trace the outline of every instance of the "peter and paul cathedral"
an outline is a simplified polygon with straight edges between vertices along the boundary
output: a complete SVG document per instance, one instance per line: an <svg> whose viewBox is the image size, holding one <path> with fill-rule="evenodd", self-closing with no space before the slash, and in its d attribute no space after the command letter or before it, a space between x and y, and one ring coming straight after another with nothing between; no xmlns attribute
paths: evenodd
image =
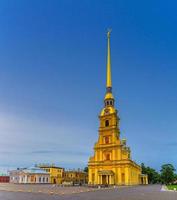
<svg viewBox="0 0 177 200"><path fill-rule="evenodd" d="M88 163L89 175L89 179L88 183L92 185L129 185L146 184L148 183L146 175L141 174L141 167L131 159L131 153L130 149L126 144L126 139L120 139L119 119L118 112L115 107L115 100L112 91L111 66L110 40L110 30L107 33L107 69L106 88L106 92L104 100L104 107L99 115L100 126L99 124L99 136L97 141L94 146L94 156L90 158Z"/></svg>

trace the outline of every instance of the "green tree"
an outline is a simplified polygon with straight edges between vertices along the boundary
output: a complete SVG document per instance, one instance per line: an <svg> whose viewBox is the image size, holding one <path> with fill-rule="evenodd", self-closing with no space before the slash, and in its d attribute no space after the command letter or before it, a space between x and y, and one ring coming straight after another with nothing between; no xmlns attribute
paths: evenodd
<svg viewBox="0 0 177 200"><path fill-rule="evenodd" d="M146 167L143 162L141 165L142 170L142 174L147 174L148 176L148 182L151 184L159 183L160 181L160 176L158 172L154 169L150 167Z"/></svg>
<svg viewBox="0 0 177 200"><path fill-rule="evenodd" d="M171 164L165 164L161 166L161 171L160 169L161 175L161 179L162 183L167 184L173 183L175 179L175 174L174 172L176 171L173 165Z"/></svg>
<svg viewBox="0 0 177 200"><path fill-rule="evenodd" d="M88 173L88 167L85 167L84 169L85 170L83 171Z"/></svg>

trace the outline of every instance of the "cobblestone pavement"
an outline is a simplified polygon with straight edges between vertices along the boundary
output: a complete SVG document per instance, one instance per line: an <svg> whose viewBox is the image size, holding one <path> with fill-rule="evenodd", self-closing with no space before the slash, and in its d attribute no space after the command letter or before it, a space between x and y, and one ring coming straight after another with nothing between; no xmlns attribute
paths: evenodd
<svg viewBox="0 0 177 200"><path fill-rule="evenodd" d="M0 191L18 192L38 193L53 194L59 195L70 194L78 193L87 192L98 190L98 188L81 187L79 186L71 187L73 186L64 186L66 187L54 185L48 184L47 185L41 184L21 184L12 184L6 183L8 184L0 184Z"/></svg>
<svg viewBox="0 0 177 200"><path fill-rule="evenodd" d="M35 189L36 192L37 190L36 188L40 188L44 187L43 189L44 193L40 191L34 193L30 191L26 192L19 190L19 191L14 189L14 187L18 188L18 184L13 186L9 186L13 188L15 192L6 191L2 190L2 186L0 186L0 200L177 200L177 192L161 191L161 186L159 185L138 186L130 187L123 187L115 188L90 190L89 188L85 187L67 187L62 188L62 187L55 188L55 190L59 191L62 193L56 192L58 193L49 193L45 191L48 191L49 186L26 186ZM26 187L24 185L20 187Z"/></svg>

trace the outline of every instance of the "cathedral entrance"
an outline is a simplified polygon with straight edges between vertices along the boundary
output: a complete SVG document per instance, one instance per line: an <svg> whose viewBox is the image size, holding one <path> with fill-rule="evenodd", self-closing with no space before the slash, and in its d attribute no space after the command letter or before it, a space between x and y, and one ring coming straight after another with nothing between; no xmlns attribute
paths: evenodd
<svg viewBox="0 0 177 200"><path fill-rule="evenodd" d="M99 176L99 183L97 184L106 185L110 185L114 184L114 175L113 171L109 170L103 170L98 172Z"/></svg>
<svg viewBox="0 0 177 200"><path fill-rule="evenodd" d="M106 175L102 175L102 184L104 185L108 184L106 180Z"/></svg>
<svg viewBox="0 0 177 200"><path fill-rule="evenodd" d="M102 184L104 185L108 185L112 183L110 183L111 177L110 175L103 175L102 178Z"/></svg>

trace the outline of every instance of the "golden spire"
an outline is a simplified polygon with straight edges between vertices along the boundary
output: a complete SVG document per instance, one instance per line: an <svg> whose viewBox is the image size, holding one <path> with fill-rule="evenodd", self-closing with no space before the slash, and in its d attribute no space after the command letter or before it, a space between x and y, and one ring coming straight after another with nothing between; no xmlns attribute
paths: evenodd
<svg viewBox="0 0 177 200"><path fill-rule="evenodd" d="M107 37L108 44L107 49L107 80L106 84L107 90L109 88L110 91L112 87L111 72L111 64L110 49L110 36L111 30L109 29L108 28Z"/></svg>
<svg viewBox="0 0 177 200"><path fill-rule="evenodd" d="M108 28L107 37L108 44L107 49L108 47L107 52L107 73L106 88L106 93L104 101L105 100L112 99L114 100L114 98L112 94L112 87L111 72L111 64L110 49L110 36L111 30L109 29ZM114 102L110 104L112 105L113 107Z"/></svg>

